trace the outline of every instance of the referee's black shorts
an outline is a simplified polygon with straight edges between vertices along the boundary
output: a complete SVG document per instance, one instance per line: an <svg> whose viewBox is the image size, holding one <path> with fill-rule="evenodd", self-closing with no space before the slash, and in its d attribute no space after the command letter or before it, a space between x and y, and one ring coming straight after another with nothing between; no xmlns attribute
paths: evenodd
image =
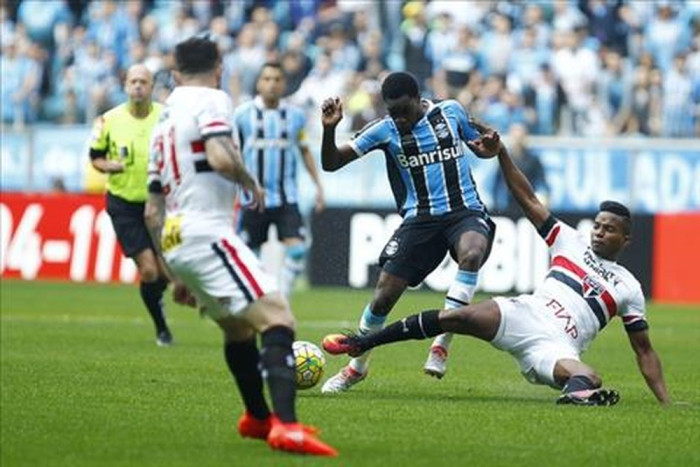
<svg viewBox="0 0 700 467"><path fill-rule="evenodd" d="M482 234L490 241L481 264L488 258L495 233L495 224L486 214L481 212L464 210L439 216L430 216L409 218L403 221L383 249L379 259L379 265L387 272L406 280L411 287L416 286L440 264L448 251L456 260L456 247L462 234L468 231L474 231Z"/></svg>
<svg viewBox="0 0 700 467"><path fill-rule="evenodd" d="M116 234L117 239L125 255L134 259L141 252L146 249L153 249L153 245L145 223L144 216L145 202L131 202L108 192L106 196L106 207Z"/></svg>

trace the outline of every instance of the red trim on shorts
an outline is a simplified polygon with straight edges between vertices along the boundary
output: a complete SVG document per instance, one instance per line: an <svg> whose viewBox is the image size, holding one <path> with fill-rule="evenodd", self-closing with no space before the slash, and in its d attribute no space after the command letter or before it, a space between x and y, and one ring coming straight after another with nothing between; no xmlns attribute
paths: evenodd
<svg viewBox="0 0 700 467"><path fill-rule="evenodd" d="M238 254L238 253L230 243L226 239L222 239L222 244L233 260L235 264L240 270L249 283L256 295L256 299L263 295L263 290L255 279L253 275L245 264L241 259Z"/></svg>

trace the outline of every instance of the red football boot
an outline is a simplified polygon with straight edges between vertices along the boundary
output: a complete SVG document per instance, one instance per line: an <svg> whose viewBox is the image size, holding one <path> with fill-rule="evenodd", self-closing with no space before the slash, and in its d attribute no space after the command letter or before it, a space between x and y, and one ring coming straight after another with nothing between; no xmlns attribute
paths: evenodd
<svg viewBox="0 0 700 467"><path fill-rule="evenodd" d="M353 334L331 334L324 337L322 341L322 346L325 351L333 355L347 354L353 357L360 356L363 352L360 348L357 341L360 337Z"/></svg>
<svg viewBox="0 0 700 467"><path fill-rule="evenodd" d="M243 437L266 440L271 430L272 424L272 417L270 416L263 420L256 419L247 410L240 418L238 422L238 432Z"/></svg>
<svg viewBox="0 0 700 467"><path fill-rule="evenodd" d="M268 436L267 441L268 445L273 449L286 451L294 453L303 454L334 457L338 455L337 451L330 446L324 443L315 436L315 428L306 426L299 423L283 423L275 418L273 418L272 428Z"/></svg>

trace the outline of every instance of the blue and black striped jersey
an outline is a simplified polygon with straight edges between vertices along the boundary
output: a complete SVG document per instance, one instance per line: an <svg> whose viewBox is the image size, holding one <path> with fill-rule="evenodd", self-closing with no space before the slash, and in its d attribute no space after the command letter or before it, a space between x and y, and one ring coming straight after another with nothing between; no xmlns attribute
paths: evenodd
<svg viewBox="0 0 700 467"><path fill-rule="evenodd" d="M298 202L297 179L297 160L301 155L301 147L306 145L305 116L301 109L287 104L283 100L277 108L266 108L259 95L253 100L243 104L235 110L234 121L237 131L244 161L247 169L258 181L266 193L266 207L270 208Z"/></svg>
<svg viewBox="0 0 700 467"><path fill-rule="evenodd" d="M388 116L369 124L351 139L350 145L360 157L375 149L382 150L385 155L388 176L398 209L404 218L429 215L439 215L462 210L485 211L485 207L478 195L466 154L468 150L464 142L478 138L479 134L469 123L467 114L461 104L454 100L447 100L437 103L430 103L425 115L416 123L410 133L400 134L392 119Z"/></svg>

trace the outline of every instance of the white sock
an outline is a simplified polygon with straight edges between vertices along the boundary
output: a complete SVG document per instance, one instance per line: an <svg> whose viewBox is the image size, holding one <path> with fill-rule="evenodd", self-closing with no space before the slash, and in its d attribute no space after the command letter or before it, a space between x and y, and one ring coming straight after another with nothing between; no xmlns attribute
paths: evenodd
<svg viewBox="0 0 700 467"><path fill-rule="evenodd" d="M303 273L305 266L305 256L306 248L302 243L285 248L285 256L280 278L280 292L289 299L292 293L296 279Z"/></svg>
<svg viewBox="0 0 700 467"><path fill-rule="evenodd" d="M379 316L374 314L371 310L369 305L367 305L364 310L358 326L360 333L364 334L374 332L382 329L387 318L387 316ZM370 351L366 351L362 356L352 358L349 365L353 370L363 374L367 372L369 364Z"/></svg>
<svg viewBox="0 0 700 467"><path fill-rule="evenodd" d="M444 304L444 309L452 309L464 306L470 303L477 285L478 277L478 272L465 271L459 270L455 279L448 290ZM434 339L431 346L439 346L448 351L451 345L453 333L443 333Z"/></svg>

